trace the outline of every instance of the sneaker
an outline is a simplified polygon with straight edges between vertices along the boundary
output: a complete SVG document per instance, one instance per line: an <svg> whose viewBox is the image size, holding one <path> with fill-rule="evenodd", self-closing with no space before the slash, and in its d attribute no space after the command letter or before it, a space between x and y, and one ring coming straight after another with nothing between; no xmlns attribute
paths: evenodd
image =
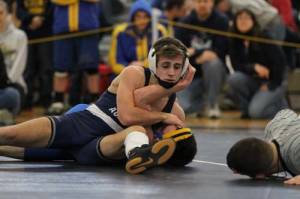
<svg viewBox="0 0 300 199"><path fill-rule="evenodd" d="M174 152L176 147L175 141L172 139L164 139L158 141L152 145L144 145L140 147L137 147L130 151L129 158L126 164L126 171L131 174L138 174L144 171L149 168L159 165L161 165L168 161L170 159Z"/></svg>
<svg viewBox="0 0 300 199"><path fill-rule="evenodd" d="M218 105L216 105L214 106L208 110L208 117L212 119L216 119L220 118L221 113Z"/></svg>
<svg viewBox="0 0 300 199"><path fill-rule="evenodd" d="M61 102L53 102L50 106L46 112L47 115L59 115L63 114L65 109L64 108L64 104Z"/></svg>
<svg viewBox="0 0 300 199"><path fill-rule="evenodd" d="M6 109L0 109L0 126L4 126L11 125L15 123L14 119L13 114Z"/></svg>

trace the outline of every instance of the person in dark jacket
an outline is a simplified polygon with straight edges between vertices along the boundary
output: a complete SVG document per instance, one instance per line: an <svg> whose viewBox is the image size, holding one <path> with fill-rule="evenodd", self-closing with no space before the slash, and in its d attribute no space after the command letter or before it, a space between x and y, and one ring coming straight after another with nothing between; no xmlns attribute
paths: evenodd
<svg viewBox="0 0 300 199"><path fill-rule="evenodd" d="M287 105L284 94L286 85L285 81L286 67L285 57L281 48L277 45L255 42L248 39L232 38L230 41L230 48L229 52L232 64L235 71L228 79L229 85L239 100L240 108L243 117L258 118L271 118L280 110L287 107ZM243 9L235 14L233 25L232 32L248 36L270 38L267 32L260 31L254 14L249 9Z"/></svg>
<svg viewBox="0 0 300 199"><path fill-rule="evenodd" d="M201 98L203 94L203 88L207 96L207 100L208 109L207 116L211 118L217 118L220 116L220 112L218 104L218 98L226 76L225 57L227 49L227 39L222 36L208 33L192 29L182 28L175 28L175 37L182 41L189 49L190 59L192 65L196 67L197 73L190 88L183 93L179 94L179 100L181 101L182 105L187 112L195 111L199 111L201 102ZM187 16L181 20L182 23L221 31L228 31L228 18L214 9L214 0L197 0L195 3L194 10Z"/></svg>
<svg viewBox="0 0 300 199"><path fill-rule="evenodd" d="M174 35L174 25L171 23L168 22L176 22L187 15L188 11L187 6L188 8L186 0L164 0L166 1L162 1L162 6L157 5L157 2L154 1L152 6L155 8L160 10L159 20L166 28L168 32L168 35L173 37Z"/></svg>

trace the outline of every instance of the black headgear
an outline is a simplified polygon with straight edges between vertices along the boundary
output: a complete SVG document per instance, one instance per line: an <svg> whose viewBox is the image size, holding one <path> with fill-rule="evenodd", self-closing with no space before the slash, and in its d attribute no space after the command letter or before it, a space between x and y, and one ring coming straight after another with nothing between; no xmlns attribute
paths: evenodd
<svg viewBox="0 0 300 199"><path fill-rule="evenodd" d="M184 166L192 161L196 154L197 150L197 146L196 141L193 134L191 133L191 129L187 128L182 128L168 132L163 135L163 138L173 138L176 143L176 148L174 153L171 158L166 163L174 166Z"/></svg>

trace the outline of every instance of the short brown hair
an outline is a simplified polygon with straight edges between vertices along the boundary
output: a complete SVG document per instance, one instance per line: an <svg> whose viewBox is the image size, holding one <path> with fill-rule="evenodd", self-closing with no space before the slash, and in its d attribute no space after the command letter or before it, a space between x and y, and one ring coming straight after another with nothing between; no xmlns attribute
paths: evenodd
<svg viewBox="0 0 300 199"><path fill-rule="evenodd" d="M174 57L178 55L182 55L183 57L187 57L187 49L185 45L180 41L174 38L170 37L163 37L155 42L153 46L154 50L155 48L155 53L157 57L162 56L170 57Z"/></svg>
<svg viewBox="0 0 300 199"><path fill-rule="evenodd" d="M272 167L273 159L273 151L269 144L266 141L253 137L249 138L243 139L233 145L230 149L227 155L227 164L229 168L241 174L251 176L249 177L254 177L258 174L264 174L269 173Z"/></svg>

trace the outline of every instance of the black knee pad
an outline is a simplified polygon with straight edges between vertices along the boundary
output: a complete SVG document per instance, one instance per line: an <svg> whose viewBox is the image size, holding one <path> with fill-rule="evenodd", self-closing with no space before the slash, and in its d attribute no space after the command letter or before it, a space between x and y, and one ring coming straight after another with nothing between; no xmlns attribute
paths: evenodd
<svg viewBox="0 0 300 199"><path fill-rule="evenodd" d="M191 129L187 128L183 128L168 132L163 135L163 138L173 138L176 143L176 148L174 153L171 158L167 161L167 164L174 166L184 166L192 161L196 154L197 150L197 146L196 141L194 136L191 132Z"/></svg>

